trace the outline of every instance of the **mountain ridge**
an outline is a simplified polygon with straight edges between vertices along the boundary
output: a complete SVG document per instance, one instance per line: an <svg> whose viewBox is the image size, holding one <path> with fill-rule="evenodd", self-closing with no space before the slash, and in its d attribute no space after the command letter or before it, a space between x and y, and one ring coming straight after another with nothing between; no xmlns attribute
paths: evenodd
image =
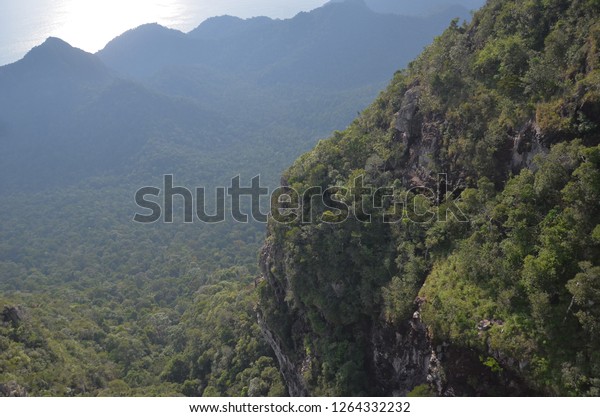
<svg viewBox="0 0 600 417"><path fill-rule="evenodd" d="M185 36L171 36L166 30L154 28L152 36L143 37L143 30L134 29L118 37L97 54L110 67L124 74L145 79L167 66L188 65L201 65L211 67L220 72L258 79L264 83L280 83L313 85L327 73L336 74L321 82L319 87L345 82L347 87L365 84L369 76L371 81L381 83L389 79L389 74L408 63L401 56L409 55L413 56L444 27L451 18L468 16L466 9L453 9L425 18L407 18L402 16L378 14L364 6L350 3L335 3L318 8L310 12L303 12L290 19L276 20L266 18L240 19L229 17L210 19L200 25ZM409 35L413 41L409 44L398 44L402 49L395 54L387 53L393 39L401 39ZM369 55L369 60L356 59L360 54ZM343 34L354 34L355 38L346 39ZM169 34L168 39L156 35Z"/></svg>
<svg viewBox="0 0 600 417"><path fill-rule="evenodd" d="M26 72L25 76L32 77L39 76L46 72L52 72L53 76L65 75L69 77L90 78L88 80L108 78L112 73L98 57L80 49L73 47L69 44L61 39L54 37L49 37L41 44L35 47L30 51L20 60L14 63L0 67L0 74Z"/></svg>

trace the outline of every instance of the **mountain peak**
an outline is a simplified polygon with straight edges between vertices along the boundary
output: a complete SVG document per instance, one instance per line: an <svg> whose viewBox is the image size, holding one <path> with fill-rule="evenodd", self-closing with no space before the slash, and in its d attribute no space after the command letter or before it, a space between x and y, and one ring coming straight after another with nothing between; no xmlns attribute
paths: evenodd
<svg viewBox="0 0 600 417"><path fill-rule="evenodd" d="M145 77L153 73L160 67L159 63L168 62L173 65L181 64L188 61L194 54L193 48L189 47L189 40L183 32L165 27L156 23L142 25L127 31L113 39L95 55L110 67L122 73L129 74L134 73ZM114 65L114 61L119 61L125 65Z"/></svg>
<svg viewBox="0 0 600 417"><path fill-rule="evenodd" d="M67 78L75 77L79 79L96 80L104 80L110 77L109 71L98 58L91 54L73 46L61 39L56 37L49 37L41 44L33 48L26 54L24 58L17 62L4 67L6 73L14 72L18 73L35 75L36 77L42 73L52 77Z"/></svg>
<svg viewBox="0 0 600 417"><path fill-rule="evenodd" d="M33 48L25 55L24 59L32 59L32 57L36 57L47 56L58 54L65 54L72 53L76 51L85 52L73 47L68 43L60 38L54 37L48 37L43 43Z"/></svg>
<svg viewBox="0 0 600 417"><path fill-rule="evenodd" d="M51 36L46 39L41 45L41 46L52 47L64 47L73 48L70 44L63 40L57 37L53 37Z"/></svg>
<svg viewBox="0 0 600 417"><path fill-rule="evenodd" d="M173 35L180 36L184 34L177 30L168 28L155 22L153 23L149 23L143 24L124 33L128 33L134 32L147 34L150 33L169 33Z"/></svg>
<svg viewBox="0 0 600 417"><path fill-rule="evenodd" d="M348 16L362 16L371 15L375 13L367 4L364 0L331 0L322 6L312 11L316 15L329 15L337 17Z"/></svg>
<svg viewBox="0 0 600 417"><path fill-rule="evenodd" d="M97 54L102 57L106 50L113 48L120 48L146 42L152 43L179 40L186 36L183 32L173 29L168 28L157 23L147 23L127 31L113 39L100 51Z"/></svg>

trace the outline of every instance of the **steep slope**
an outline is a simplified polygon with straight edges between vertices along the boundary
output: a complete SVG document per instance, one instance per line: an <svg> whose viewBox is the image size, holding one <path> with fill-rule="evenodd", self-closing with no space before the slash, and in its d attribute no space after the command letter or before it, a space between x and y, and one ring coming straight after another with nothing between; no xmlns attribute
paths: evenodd
<svg viewBox="0 0 600 417"><path fill-rule="evenodd" d="M389 395L393 394L480 395L598 395L600 387L597 328L600 318L597 307L600 211L600 77L600 5L596 0L508 1L491 0L464 27L453 23L406 71L398 72L388 89L345 131L336 133L298 160L282 177L280 214L272 219L261 257L262 281L259 320L266 338L275 351L291 395Z"/></svg>
<svg viewBox="0 0 600 417"><path fill-rule="evenodd" d="M281 395L287 393L276 368L272 348L261 338L259 325L255 322L257 256L264 233L264 225L256 223L184 224L180 209L175 211L175 224L133 222L136 189L151 185L163 188L162 175L173 172L177 185L197 186L230 185L231 178L240 174L243 184L259 173L262 186L275 184L281 169L314 144L317 137L345 125L367 104L385 81L373 84L370 78L354 88L308 86L278 85L258 81L273 68L256 69L254 78L202 65L189 65L188 54L177 55L177 49L189 36L151 24L124 36L123 50L161 70L144 81L125 79L95 56L75 49L57 39L50 39L21 61L0 69L0 213L0 306L8 306L0 314L0 395L215 395ZM314 19L308 13L299 17L297 30L289 26L276 32L298 47L307 33L302 23ZM333 25L337 9L362 21L364 7L327 9L324 15ZM192 39L193 47L231 37L225 33L237 29L224 27L203 40ZM337 23L349 38L353 28ZM285 79L285 65L276 68ZM307 56L294 49L294 58ZM325 26L319 36L329 34ZM319 37L309 38L313 46ZM261 27L265 19L255 21Z"/></svg>

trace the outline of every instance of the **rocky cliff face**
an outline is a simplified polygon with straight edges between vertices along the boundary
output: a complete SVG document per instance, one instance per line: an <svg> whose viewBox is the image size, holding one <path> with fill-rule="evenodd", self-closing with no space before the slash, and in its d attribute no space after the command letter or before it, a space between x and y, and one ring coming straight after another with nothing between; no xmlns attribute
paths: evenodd
<svg viewBox="0 0 600 417"><path fill-rule="evenodd" d="M0 319L3 325L12 325L13 327L17 327L24 317L25 313L22 307L18 306L5 306L3 310L0 314Z"/></svg>
<svg viewBox="0 0 600 417"><path fill-rule="evenodd" d="M289 394L294 397L298 397L307 396L309 392L301 373L302 369L292 362L282 347L282 343L268 327L262 318L259 313L257 318L264 338L273 350L279 364L279 368L285 382Z"/></svg>
<svg viewBox="0 0 600 417"><path fill-rule="evenodd" d="M447 343L436 344L431 338L426 327L420 319L420 304L425 301L417 297L412 304L412 318L393 325L376 319L366 324L365 364L370 382L375 389L368 394L383 396L405 396L417 386L427 385L433 394L441 396L498 394L496 395L522 395L531 391L516 373L510 372L498 375L482 364L477 352L454 347ZM423 115L419 110L419 91L417 86L407 90L402 97L400 110L393 115L394 140L403 143L403 165L394 172L394 176L402 179L407 188L418 186L437 187L439 167L450 168L451 164L440 157L442 138L443 122L439 116ZM314 337L304 311L293 306L289 296L294 292L292 284L286 275L277 272L286 270L286 262L290 261L282 247L277 245L269 238L261 251L260 264L263 280L269 285L276 308L283 314L289 314L295 339ZM276 354L281 371L291 396L305 396L311 394L310 385L305 379L306 369L312 358L296 346L289 350L264 318L259 313L259 322L265 338ZM507 142L512 145L505 153L504 165L506 175L532 167L534 157L549 152L544 137L533 122L528 122ZM450 187L460 187L465 181L465 172L455 170L455 175L448 178ZM479 381L479 391L470 383L475 377ZM503 357L502 361L514 365L514 359ZM489 355L501 357L502 353L489 351Z"/></svg>
<svg viewBox="0 0 600 417"><path fill-rule="evenodd" d="M593 382L585 386L573 381L596 381L594 337L585 331L595 313L581 310L576 318L565 314L578 296L583 309L587 307L575 283L595 262L600 231L595 231L597 207L594 147L600 143L600 120L596 111L600 102L600 28L598 7L560 0L532 9L527 2L491 0L467 26L453 25L405 71L397 73L387 90L344 132L338 132L301 158L282 176L288 203L296 203L313 221L270 222L261 257L260 322L266 339L274 349L291 395L405 395L412 391L441 395L523 395L531 393L600 393ZM356 204L365 198L344 190L365 189L374 202L367 222ZM317 186L326 189L324 201L315 205L304 192ZM463 210L471 217L438 220L440 211ZM558 335L573 331L573 343L557 341ZM425 220L423 215L437 210L438 215Z"/></svg>
<svg viewBox="0 0 600 417"><path fill-rule="evenodd" d="M498 374L482 364L480 354L473 350L454 346L446 342L435 344L420 318L419 305L424 300L416 299L415 310L411 319L393 327L381 321L370 323L369 338L365 351L369 382L375 388L368 394L376 396L405 396L419 386L426 386L425 392L438 396L469 396L492 395L506 396L534 395L539 394L530 388L516 372L508 371ZM291 396L308 396L312 394L309 383L306 379L308 366L314 358L299 349L288 349L259 312L258 320L265 339L273 349L279 364L279 368ZM273 266L273 248L265 245L261 257L263 276L270 285L279 285L273 275L269 271ZM295 321L291 327L296 331L303 330L299 336L306 337L316 337L311 333L305 317L294 313ZM510 367L522 370L523 364L515 363L515 359L507 357L500 352L494 352L490 349L488 353ZM289 305L284 298L277 298L278 308L289 313ZM285 294L283 287L279 294ZM472 381L477 381L475 389Z"/></svg>
<svg viewBox="0 0 600 417"><path fill-rule="evenodd" d="M0 397L26 397L27 393L26 389L13 381L14 382L9 382L4 384L0 384Z"/></svg>
<svg viewBox="0 0 600 417"><path fill-rule="evenodd" d="M446 156L443 152L443 133L447 126L447 122L441 114L423 114L419 111L420 93L419 86L414 86L406 91L402 98L400 110L394 114L392 124L395 129L394 138L404 145L403 165L394 173L402 178L404 183L408 186L427 186L435 188L439 172L449 173L450 186L457 187L464 186L469 173ZM504 182L509 174L516 174L525 168L534 168L534 157L547 154L554 139L541 131L535 120L529 120L507 133L502 148L495 156L501 174L498 180Z"/></svg>

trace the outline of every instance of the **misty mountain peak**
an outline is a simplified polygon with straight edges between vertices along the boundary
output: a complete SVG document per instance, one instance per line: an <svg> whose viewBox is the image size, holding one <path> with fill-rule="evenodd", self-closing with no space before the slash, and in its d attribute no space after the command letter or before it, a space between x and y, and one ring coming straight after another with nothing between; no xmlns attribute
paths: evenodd
<svg viewBox="0 0 600 417"><path fill-rule="evenodd" d="M375 13L367 4L364 0L332 0L322 6L312 11L309 15L311 14L315 17L323 19L338 19L345 20L349 18L355 18L372 17ZM301 16L307 13L300 13Z"/></svg>
<svg viewBox="0 0 600 417"><path fill-rule="evenodd" d="M12 72L24 75L31 74L31 75L42 74L49 76L65 78L70 78L75 77L79 79L96 80L103 80L109 78L109 71L101 61L94 55L72 46L63 40L56 37L49 37L40 45L35 47L28 52L23 59L13 64L4 66L6 73Z"/></svg>
<svg viewBox="0 0 600 417"><path fill-rule="evenodd" d="M153 34L169 34L173 36L183 36L183 33L177 30L168 28L159 24L155 22L151 23L143 24L125 33L139 33L144 35Z"/></svg>
<svg viewBox="0 0 600 417"><path fill-rule="evenodd" d="M53 37L51 36L46 39L40 46L42 46L46 48L66 48L68 49L73 47L70 44L63 40L57 37Z"/></svg>
<svg viewBox="0 0 600 417"><path fill-rule="evenodd" d="M184 32L167 28L156 23L152 23L139 26L124 33L112 40L100 51L95 55L114 69L123 73L129 73L133 72L147 75L152 73L160 67L159 63L168 62L172 64L180 64L188 59L188 55L194 55L190 48L189 40ZM126 63L123 65L109 65L116 60Z"/></svg>
<svg viewBox="0 0 600 417"><path fill-rule="evenodd" d="M125 32L109 42L99 54L102 55L105 50L110 49L129 47L139 43L150 42L171 42L179 40L185 37L184 33L177 30L168 28L156 23L147 23Z"/></svg>
<svg viewBox="0 0 600 417"><path fill-rule="evenodd" d="M55 37L49 37L41 44L31 49L26 55L24 59L28 60L35 59L46 59L59 56L65 57L71 54L77 53L76 50L82 53L86 53L84 51L74 48L70 44L59 38Z"/></svg>

